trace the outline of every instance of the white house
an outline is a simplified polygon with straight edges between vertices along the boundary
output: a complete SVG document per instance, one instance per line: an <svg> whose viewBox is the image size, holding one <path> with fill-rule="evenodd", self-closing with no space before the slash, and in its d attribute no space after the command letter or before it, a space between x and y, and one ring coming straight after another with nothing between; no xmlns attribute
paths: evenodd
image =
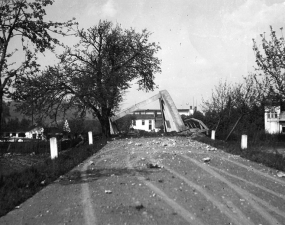
<svg viewBox="0 0 285 225"><path fill-rule="evenodd" d="M2 133L2 136L11 140L12 141L16 141L26 139L42 139L43 137L44 128L40 126L33 126L32 128L25 130L27 131L22 130L14 131L7 131Z"/></svg>
<svg viewBox="0 0 285 225"><path fill-rule="evenodd" d="M44 128L40 126L39 127L35 127L30 130L26 132L25 133L25 137L28 138L33 139L31 138L36 139L42 139L43 137Z"/></svg>
<svg viewBox="0 0 285 225"><path fill-rule="evenodd" d="M271 134L278 133L285 133L285 111L281 111L279 106L277 107L267 107L265 110L265 117L264 115L265 122L264 120L265 126L265 131Z"/></svg>
<svg viewBox="0 0 285 225"><path fill-rule="evenodd" d="M131 128L141 130L152 132L150 131L157 132L162 128L162 118L161 111L157 109L147 109L145 110L137 110L133 112L133 114L135 118L132 122ZM194 113L191 106L190 109L178 109L179 114L182 115L188 116Z"/></svg>

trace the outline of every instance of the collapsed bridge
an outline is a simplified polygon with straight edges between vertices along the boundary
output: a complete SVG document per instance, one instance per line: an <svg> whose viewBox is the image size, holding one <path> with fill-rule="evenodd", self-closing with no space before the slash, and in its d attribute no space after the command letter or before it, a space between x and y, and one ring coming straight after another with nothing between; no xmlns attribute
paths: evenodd
<svg viewBox="0 0 285 225"><path fill-rule="evenodd" d="M153 102L159 100L161 113L162 117L162 121L164 132L173 132L171 131L180 132L189 130L193 132L201 132L208 131L207 127L202 121L192 118L183 121L170 95L167 90L162 90L157 94L148 99L141 102L125 110L110 118L110 126L112 134L118 133L118 129L115 125L115 121L131 113L136 110L140 109L140 108Z"/></svg>

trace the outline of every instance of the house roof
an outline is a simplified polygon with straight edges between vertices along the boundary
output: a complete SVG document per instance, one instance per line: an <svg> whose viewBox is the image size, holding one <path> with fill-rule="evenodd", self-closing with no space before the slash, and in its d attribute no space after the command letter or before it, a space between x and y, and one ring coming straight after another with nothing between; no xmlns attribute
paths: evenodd
<svg viewBox="0 0 285 225"><path fill-rule="evenodd" d="M136 110L132 112L135 113L152 113L157 112L155 113L160 112L162 111L159 109L145 109L143 110ZM189 112L189 109L177 109L179 113L180 112Z"/></svg>
<svg viewBox="0 0 285 225"><path fill-rule="evenodd" d="M141 110L136 110L133 112L159 112L162 110L158 109L145 109Z"/></svg>
<svg viewBox="0 0 285 225"><path fill-rule="evenodd" d="M135 113L134 118L137 120L144 120L155 119L155 116L152 114L142 114L136 115Z"/></svg>

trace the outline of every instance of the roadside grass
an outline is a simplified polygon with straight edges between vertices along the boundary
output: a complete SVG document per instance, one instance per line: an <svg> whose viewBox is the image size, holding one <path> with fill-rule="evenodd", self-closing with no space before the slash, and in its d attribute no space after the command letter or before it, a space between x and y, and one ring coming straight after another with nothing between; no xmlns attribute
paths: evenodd
<svg viewBox="0 0 285 225"><path fill-rule="evenodd" d="M101 140L91 145L84 145L80 147L71 149L59 155L59 157L53 160L49 159L45 160L43 163L32 166L25 169L19 172L14 172L10 174L6 175L0 174L0 217L3 216L9 212L39 191L43 188L57 179L61 176L65 174L73 168L98 151L106 144L106 140Z"/></svg>
<svg viewBox="0 0 285 225"><path fill-rule="evenodd" d="M264 165L271 168L282 171L285 171L285 157L276 150L280 146L285 146L285 136L277 134L271 135L273 134L265 134L262 132L255 134L254 140L253 137L248 143L248 149L241 149L241 140L230 141L226 142L221 140L213 140L206 136L199 136L195 137L195 140L202 142L222 150L229 153L240 156L244 158ZM268 151L269 148L272 151ZM250 140L251 135L248 139Z"/></svg>

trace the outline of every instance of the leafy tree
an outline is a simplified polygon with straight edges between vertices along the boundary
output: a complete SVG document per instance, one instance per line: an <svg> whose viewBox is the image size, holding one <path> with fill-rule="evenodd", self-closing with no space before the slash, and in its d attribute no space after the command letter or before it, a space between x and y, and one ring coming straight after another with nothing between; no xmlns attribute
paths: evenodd
<svg viewBox="0 0 285 225"><path fill-rule="evenodd" d="M49 21L49 22L44 21L44 17L46 14L45 7L53 4L54 0L36 0L32 1L24 0L2 0L0 3L0 80L0 130L1 130L3 106L3 97L10 97L11 91L10 87L15 82L26 72L30 72L32 73L37 70L39 66L36 62L36 54L39 52L43 52L47 49L54 50L55 45L59 43L57 39L51 36L51 32L64 35L63 27L67 27L68 28L74 24L70 21L63 23ZM17 52L21 51L16 48L14 50L11 43L15 44L15 43L20 42L22 47L21 52L24 52L25 58L19 63L19 57L15 57Z"/></svg>
<svg viewBox="0 0 285 225"><path fill-rule="evenodd" d="M253 38L253 48L256 58L257 68L256 80L259 85L260 89L262 89L266 98L269 98L276 102L276 101L280 104L281 101L284 100L285 94L285 41L282 32L283 28L280 28L281 34L279 37L270 25L270 37L266 37L265 33L260 35L261 37L262 48L259 47L257 42Z"/></svg>
<svg viewBox="0 0 285 225"><path fill-rule="evenodd" d="M15 132L19 130L20 126L20 122L18 118L10 118L7 123L7 125L6 129L9 131L15 131Z"/></svg>
<svg viewBox="0 0 285 225"><path fill-rule="evenodd" d="M2 123L0 127L6 127L6 125L7 121L10 116L10 112L9 103L5 102L1 103L3 104L2 109L3 109L2 114L2 121L1 121Z"/></svg>
<svg viewBox="0 0 285 225"><path fill-rule="evenodd" d="M54 114L61 110L65 110L75 106L82 112L89 110L97 117L101 124L103 135L110 136L109 118L116 112L126 90L136 81L140 90L152 91L156 87L154 81L154 74L160 71L160 61L155 55L160 48L158 44L149 42L150 33L145 29L140 33L131 28L123 30L118 24L115 26L110 22L106 21L100 22L99 25L92 27L87 30L81 29L77 29L77 36L80 42L72 48L67 46L65 48L65 52L59 56L61 63L53 67L49 67L39 75L31 79L26 79L21 86L21 94L29 95L31 88L24 87L38 87L34 91L34 96L36 96L36 103L38 109L42 109L45 113Z"/></svg>
<svg viewBox="0 0 285 225"><path fill-rule="evenodd" d="M21 129L23 131L27 130L32 124L30 120L25 118L23 118L19 124L19 129Z"/></svg>
<svg viewBox="0 0 285 225"><path fill-rule="evenodd" d="M128 133L133 120L135 120L135 116L131 114L129 114L121 118L116 121L117 126L120 132Z"/></svg>

